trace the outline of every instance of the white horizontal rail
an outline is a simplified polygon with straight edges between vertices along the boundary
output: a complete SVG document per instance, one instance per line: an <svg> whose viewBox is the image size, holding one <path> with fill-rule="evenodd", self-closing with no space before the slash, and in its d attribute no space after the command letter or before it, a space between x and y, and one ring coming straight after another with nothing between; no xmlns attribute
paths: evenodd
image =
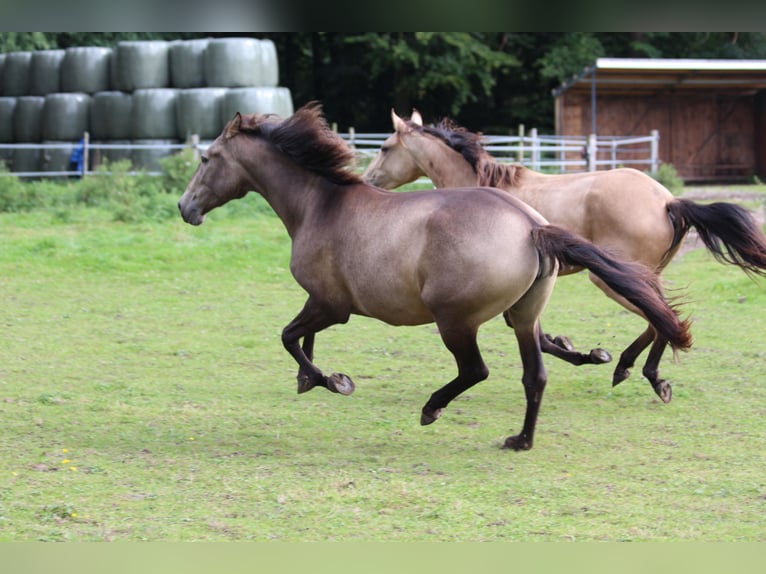
<svg viewBox="0 0 766 574"><path fill-rule="evenodd" d="M642 166L654 174L659 164L658 151L659 135L656 131L647 136L569 136L537 135L535 130L531 130L529 135L482 135L483 148L499 161L520 163L533 169L555 172L578 171L593 171L600 168L611 169L622 166ZM211 142L202 142L193 135L187 143L122 143L90 142L86 134L83 142L56 142L0 144L0 150L35 149L70 149L84 145L88 152L95 150L166 150L172 152L189 148L200 152L208 148ZM338 134L353 147L362 162L369 161L378 151L390 133L358 133L351 131ZM11 175L19 177L52 177L88 175L94 173L86 163L82 171L58 171L0 172L0 175ZM159 172L144 172L154 176Z"/></svg>

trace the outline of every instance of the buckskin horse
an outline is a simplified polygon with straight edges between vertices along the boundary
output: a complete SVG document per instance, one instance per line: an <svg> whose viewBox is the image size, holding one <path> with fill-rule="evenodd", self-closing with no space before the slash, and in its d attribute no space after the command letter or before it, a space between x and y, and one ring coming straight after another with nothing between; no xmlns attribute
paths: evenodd
<svg viewBox="0 0 766 574"><path fill-rule="evenodd" d="M583 173L550 175L539 173L520 165L497 162L482 146L480 136L445 120L434 126L424 126L421 115L415 110L408 121L391 111L394 133L385 141L363 176L369 183L390 189L412 181L423 175L429 177L437 188L460 186L491 186L501 188L534 208L550 222L586 239L622 259L643 263L659 275L675 255L690 228L695 228L704 244L717 260L736 265L754 275L766 275L766 238L754 219L744 208L723 201L703 206L687 199L677 199L663 186L645 173L629 168ZM667 341L650 324L622 353L613 374L613 386L627 379L639 355L651 345L642 373L659 397L666 403L673 397L670 384L659 377L659 366ZM541 335L542 350L576 365L608 362L612 357L601 348L585 354L574 351L568 338ZM639 309L591 272L590 279L608 296L629 310L643 316ZM558 274L565 275L584 270L581 265L561 265Z"/></svg>
<svg viewBox="0 0 766 574"><path fill-rule="evenodd" d="M390 192L363 182L361 176L348 169L354 153L327 125L318 103L312 101L286 120L264 115L236 115L204 154L178 205L182 216L187 223L200 225L209 211L253 190L262 195L282 221L292 241L290 271L309 296L304 307L284 329L281 343L298 364L298 393L320 386L341 394L350 394L356 387L347 375L336 373L326 376L312 363L315 334L332 325L347 322L352 314L372 317L393 325L417 325L435 322L444 344L457 361L457 377L432 394L421 410L421 425L434 423L451 400L489 375L477 344L477 330L486 321L506 311L513 323L523 368L522 379L527 407L521 432L506 439L503 446L516 450L531 449L537 416L547 379L539 344L539 319L556 281L559 265L584 266L642 311L657 331L677 350L692 345L687 323L663 296L655 275L639 264L619 262L585 240L552 225L529 206L497 189L477 187L405 193Z"/></svg>

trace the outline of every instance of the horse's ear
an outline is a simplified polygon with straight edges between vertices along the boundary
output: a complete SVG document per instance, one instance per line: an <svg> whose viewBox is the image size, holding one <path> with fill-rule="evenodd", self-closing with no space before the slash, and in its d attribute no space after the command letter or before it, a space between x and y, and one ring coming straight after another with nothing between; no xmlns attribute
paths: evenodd
<svg viewBox="0 0 766 574"><path fill-rule="evenodd" d="M240 122L239 131L253 131L257 128L258 124L257 118L256 114L248 114L244 116L240 115Z"/></svg>
<svg viewBox="0 0 766 574"><path fill-rule="evenodd" d="M406 124L403 119L398 116L392 107L391 114L394 130L397 132L402 132L406 130Z"/></svg>
<svg viewBox="0 0 766 574"><path fill-rule="evenodd" d="M421 115L418 110L413 108L412 114L410 118L411 121L416 124L420 126L423 126L423 120Z"/></svg>
<svg viewBox="0 0 766 574"><path fill-rule="evenodd" d="M232 137L236 135L240 132L241 128L242 120L242 115L237 111L234 117L227 125L225 129L225 134L227 138Z"/></svg>

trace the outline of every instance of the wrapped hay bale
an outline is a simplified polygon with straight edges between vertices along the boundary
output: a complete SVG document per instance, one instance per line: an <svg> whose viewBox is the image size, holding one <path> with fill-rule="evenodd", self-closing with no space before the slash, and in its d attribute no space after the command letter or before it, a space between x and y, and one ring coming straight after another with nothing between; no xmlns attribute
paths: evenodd
<svg viewBox="0 0 766 574"><path fill-rule="evenodd" d="M29 172L36 172L40 171L41 151L39 148L17 148L13 150L13 157L11 163L11 170L16 173Z"/></svg>
<svg viewBox="0 0 766 574"><path fill-rule="evenodd" d="M41 96L23 96L17 98L13 118L13 129L16 142L25 143L34 143L42 141L42 114L45 98Z"/></svg>
<svg viewBox="0 0 766 574"><path fill-rule="evenodd" d="M112 48L104 47L86 46L88 47L71 47L67 49L61 64L61 92L79 92L91 94L110 89L110 64L113 52Z"/></svg>
<svg viewBox="0 0 766 574"><path fill-rule="evenodd" d="M4 96L3 79L3 71L5 62L6 54L4 53L0 53L0 96Z"/></svg>
<svg viewBox="0 0 766 574"><path fill-rule="evenodd" d="M227 88L193 88L179 91L176 104L177 130L177 137L182 140L187 139L192 133L208 139L217 137L226 123L222 121L221 112L221 103L227 91Z"/></svg>
<svg viewBox="0 0 766 574"><path fill-rule="evenodd" d="M30 78L29 95L43 96L60 91L60 79L61 63L65 55L65 50L44 50L33 52L30 64Z"/></svg>
<svg viewBox="0 0 766 574"><path fill-rule="evenodd" d="M132 137L132 114L133 98L132 94L118 91L102 91L93 95L90 108L89 129L93 140L125 140Z"/></svg>
<svg viewBox="0 0 766 574"><path fill-rule="evenodd" d="M10 97L0 97L0 143L11 143L15 142L15 137L13 127L13 117L16 105L16 98ZM12 167L13 149L0 149L0 167L4 166L9 171Z"/></svg>
<svg viewBox="0 0 766 574"><path fill-rule="evenodd" d="M92 97L84 93L56 93L46 95L42 113L42 139L57 141L79 141L88 129L89 110Z"/></svg>
<svg viewBox="0 0 766 574"><path fill-rule="evenodd" d="M115 83L113 87L118 90L130 92L141 89L162 88L169 86L170 79L169 66L169 43L165 41L125 41L119 42L114 50L113 63L114 74L113 79Z"/></svg>
<svg viewBox="0 0 766 574"><path fill-rule="evenodd" d="M0 170L4 169L8 171L13 171L13 149L5 148L0 148Z"/></svg>
<svg viewBox="0 0 766 574"><path fill-rule="evenodd" d="M202 87L206 86L205 74L204 55L209 39L171 41L169 49L171 86L183 89Z"/></svg>
<svg viewBox="0 0 766 574"><path fill-rule="evenodd" d="M13 143L15 140L13 128L13 118L16 105L16 98L10 97L0 97L0 143Z"/></svg>
<svg viewBox="0 0 766 574"><path fill-rule="evenodd" d="M284 118L290 116L294 112L291 95L288 88L280 87L260 87L256 88L238 88L228 90L223 98L221 112L222 120L224 124L233 118L238 111L243 114L254 113L264 114L269 113L276 114Z"/></svg>
<svg viewBox="0 0 766 574"><path fill-rule="evenodd" d="M132 150L128 147L119 147L122 146L128 146L132 144L132 140L117 140L112 139L103 141L91 141L90 165L92 170L106 162L113 163L124 160L130 160L132 163Z"/></svg>
<svg viewBox="0 0 766 574"><path fill-rule="evenodd" d="M138 146L153 146L144 148L134 148L132 154L132 161L135 168L151 172L157 172L162 170L159 160L170 155L176 151L168 146L177 145L177 141L173 139L138 139L131 143Z"/></svg>
<svg viewBox="0 0 766 574"><path fill-rule="evenodd" d="M40 167L41 171L50 172L55 172L70 171L70 160L73 152L77 144L69 142L53 141L43 141L43 144L50 145L54 145L57 147L48 147L41 150L40 161ZM76 169L72 166L71 170Z"/></svg>
<svg viewBox="0 0 766 574"><path fill-rule="evenodd" d="M278 82L278 64L275 46L270 40L259 40L251 38L222 38L210 40L204 54L205 68L205 76L208 86L215 87L253 87L257 86L268 87L276 86Z"/></svg>
<svg viewBox="0 0 766 574"><path fill-rule="evenodd" d="M158 89L141 89L134 92L131 118L133 139L170 139L177 137L176 109L176 102L178 90L170 88L160 88Z"/></svg>
<svg viewBox="0 0 766 574"><path fill-rule="evenodd" d="M30 79L30 72L32 53L31 51L7 52L3 67L3 95L10 97L26 96L29 95Z"/></svg>

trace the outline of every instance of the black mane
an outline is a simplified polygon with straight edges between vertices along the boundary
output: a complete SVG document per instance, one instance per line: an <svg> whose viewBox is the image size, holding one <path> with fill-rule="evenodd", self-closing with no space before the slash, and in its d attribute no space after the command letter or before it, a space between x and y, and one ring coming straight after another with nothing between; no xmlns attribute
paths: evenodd
<svg viewBox="0 0 766 574"><path fill-rule="evenodd" d="M361 176L349 169L355 158L353 151L342 138L330 129L321 111L321 105L317 102L310 102L298 110L290 117L282 121L275 120L273 116L261 116L253 115L243 116L241 132L261 135L294 160L299 165L337 184L345 185L363 182Z"/></svg>
<svg viewBox="0 0 766 574"><path fill-rule="evenodd" d="M481 143L481 135L469 131L456 125L448 119L444 118L436 126L423 126L419 128L425 133L440 139L451 148L462 155L474 170L478 172L479 165L487 154Z"/></svg>
<svg viewBox="0 0 766 574"><path fill-rule="evenodd" d="M516 186L525 168L519 165L498 162L482 147L482 135L471 132L445 118L435 126L419 126L410 122L410 125L415 127L424 133L438 138L455 151L461 154L477 174L478 178L478 185L494 187Z"/></svg>

